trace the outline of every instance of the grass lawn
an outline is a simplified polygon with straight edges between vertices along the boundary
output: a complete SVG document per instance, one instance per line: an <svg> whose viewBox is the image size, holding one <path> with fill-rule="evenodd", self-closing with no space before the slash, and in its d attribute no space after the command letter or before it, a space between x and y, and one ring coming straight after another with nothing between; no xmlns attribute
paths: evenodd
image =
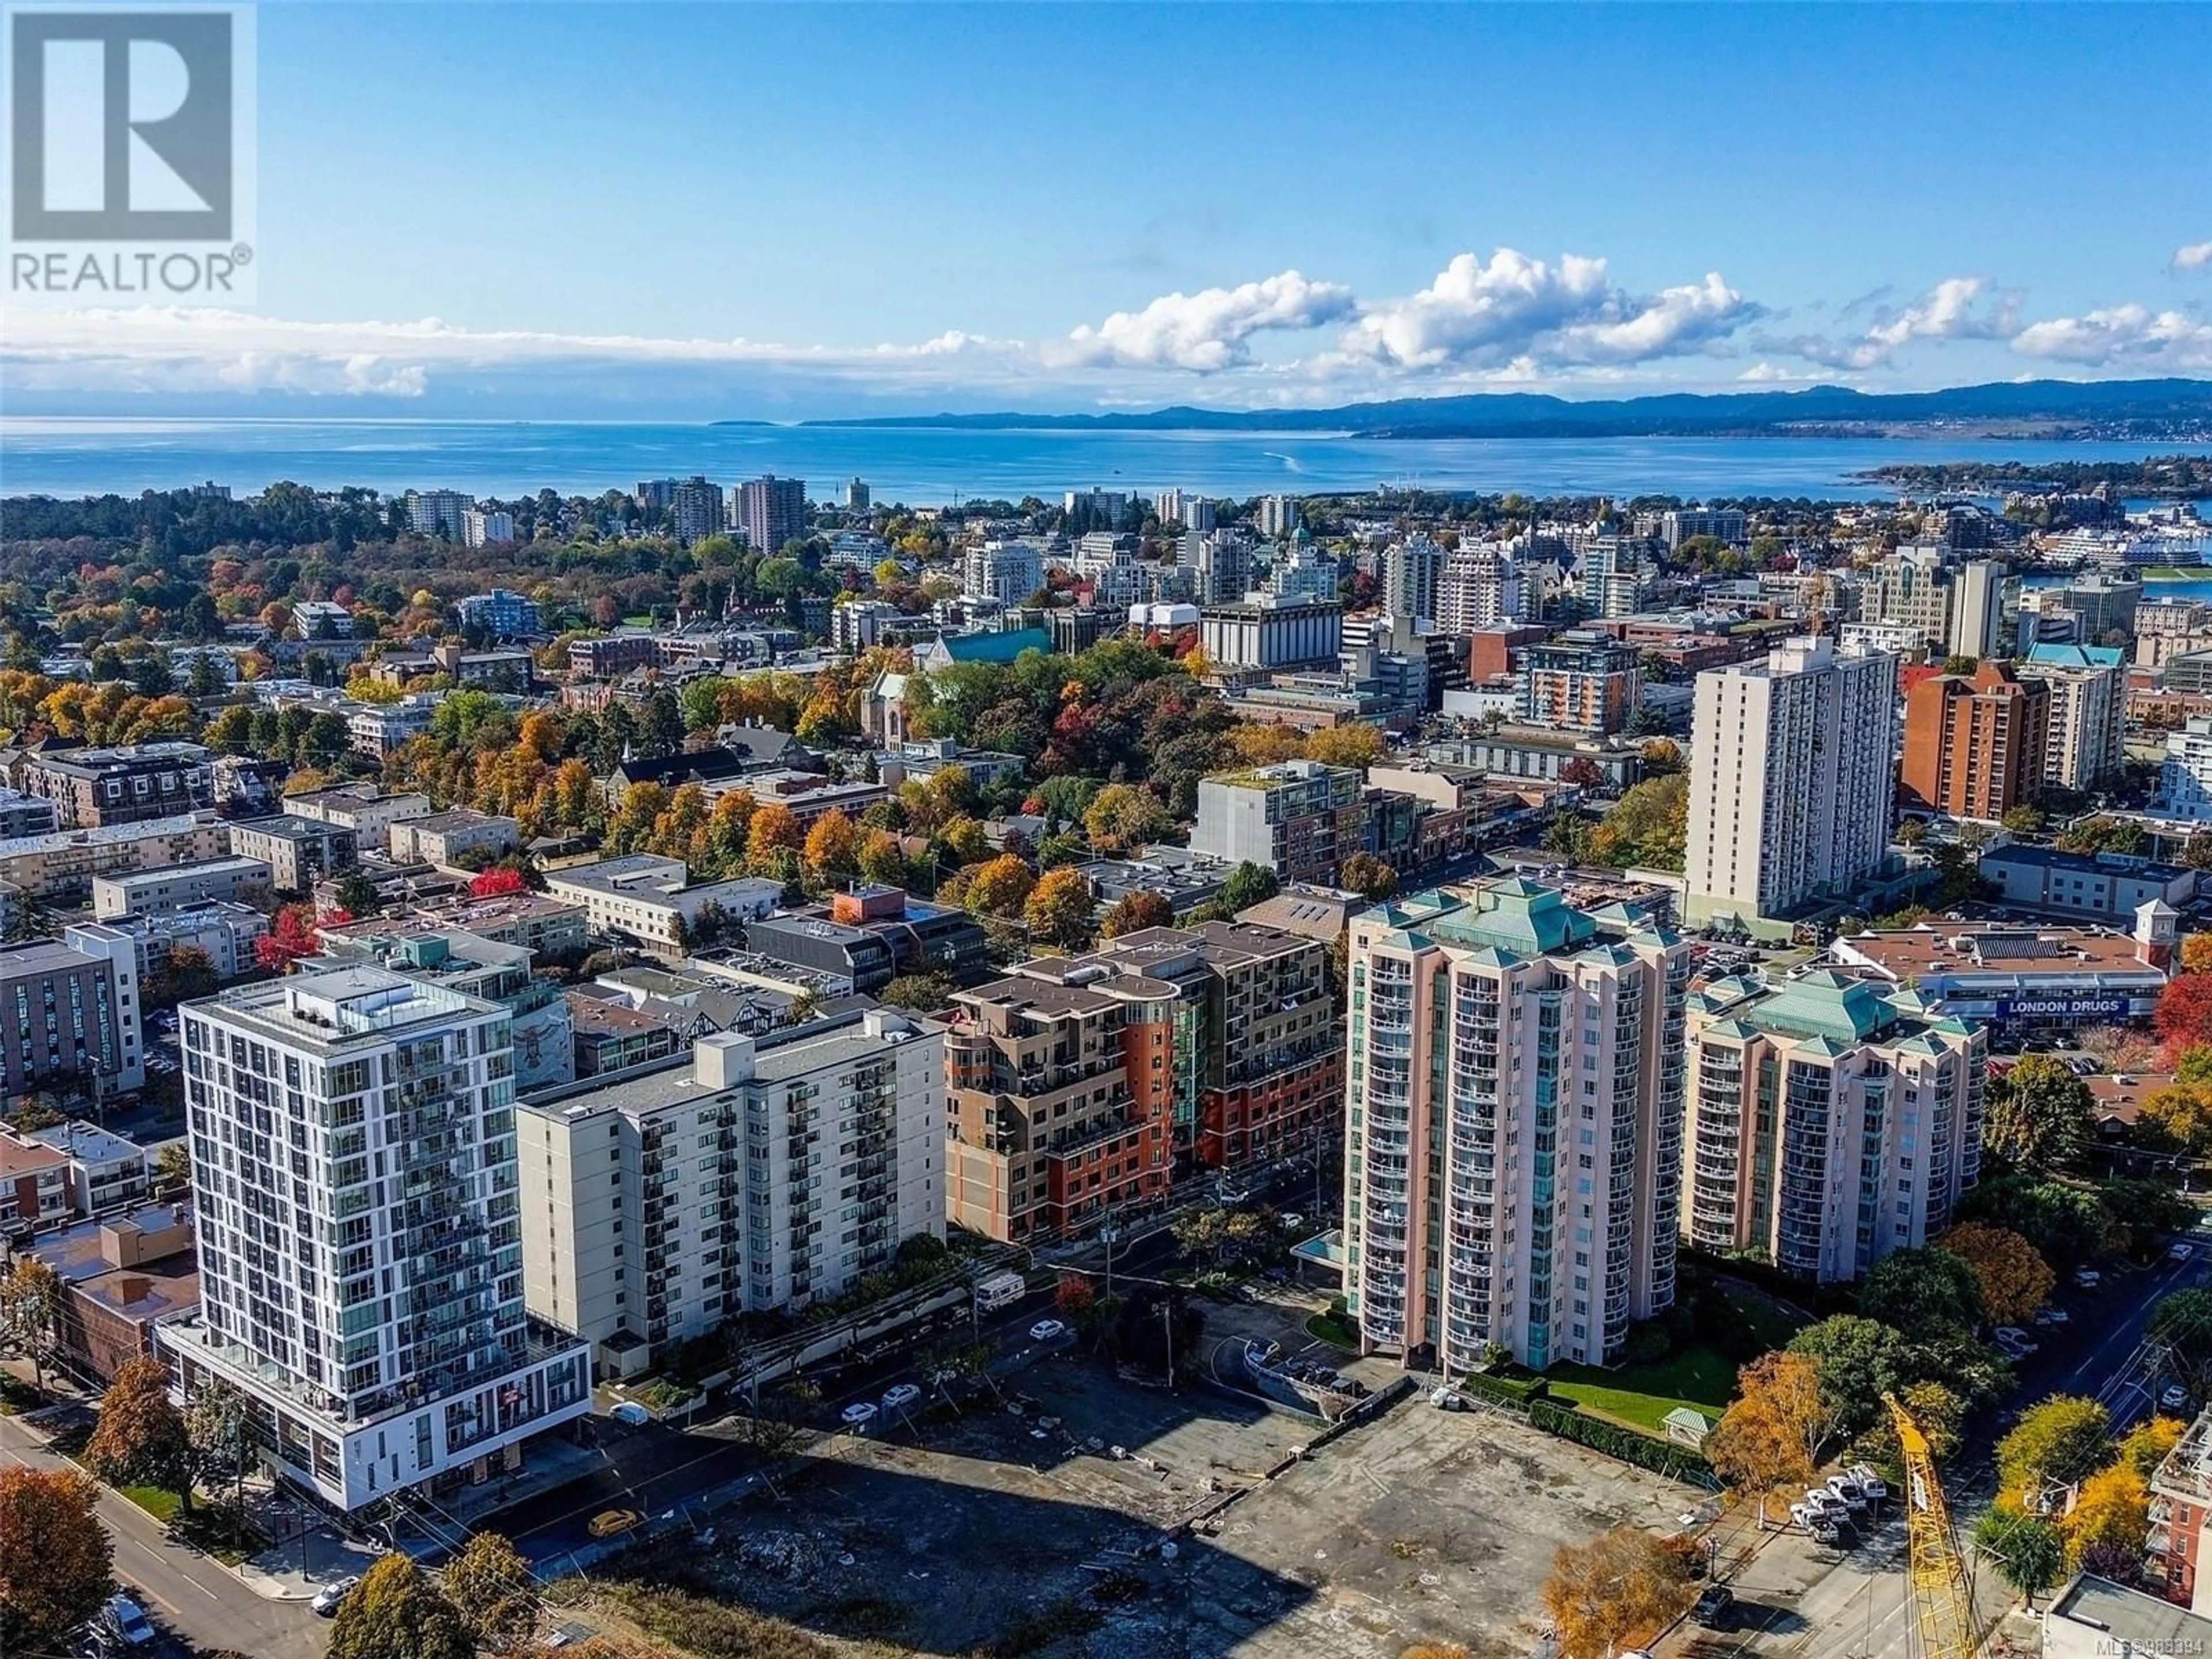
<svg viewBox="0 0 2212 1659"><path fill-rule="evenodd" d="M173 1519L179 1506L179 1498L175 1492L161 1488L143 1486L117 1487L119 1494L136 1504L155 1519L166 1524Z"/></svg>
<svg viewBox="0 0 2212 1659"><path fill-rule="evenodd" d="M1324 1312L1310 1316L1305 1322L1305 1328L1309 1334L1321 1341L1346 1351L1356 1352L1359 1347L1358 1338L1349 1327Z"/></svg>
<svg viewBox="0 0 2212 1659"><path fill-rule="evenodd" d="M1735 1389L1737 1366L1710 1346L1697 1343L1652 1364L1606 1370L1565 1364L1553 1365L1547 1374L1551 1396L1651 1433L1663 1434L1662 1419L1669 1411L1686 1405L1717 1419L1725 1409ZM1735 1316L1751 1329L1762 1349L1783 1346L1798 1328L1796 1321L1764 1298L1745 1294L1727 1295Z"/></svg>

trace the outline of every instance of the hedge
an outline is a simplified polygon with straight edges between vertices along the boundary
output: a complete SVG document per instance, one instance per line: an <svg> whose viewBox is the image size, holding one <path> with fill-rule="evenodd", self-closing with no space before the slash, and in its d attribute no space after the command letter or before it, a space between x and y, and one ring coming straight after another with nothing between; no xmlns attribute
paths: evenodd
<svg viewBox="0 0 2212 1659"><path fill-rule="evenodd" d="M1525 1411L1533 1402L1548 1397L1548 1380L1540 1376L1516 1379L1483 1372L1471 1372L1462 1379L1461 1385L1466 1391L1494 1402Z"/></svg>
<svg viewBox="0 0 2212 1659"><path fill-rule="evenodd" d="M1667 1477L1706 1486L1718 1485L1709 1463L1698 1452L1607 1421L1586 1416L1572 1407L1541 1399L1529 1401L1528 1416L1532 1426Z"/></svg>

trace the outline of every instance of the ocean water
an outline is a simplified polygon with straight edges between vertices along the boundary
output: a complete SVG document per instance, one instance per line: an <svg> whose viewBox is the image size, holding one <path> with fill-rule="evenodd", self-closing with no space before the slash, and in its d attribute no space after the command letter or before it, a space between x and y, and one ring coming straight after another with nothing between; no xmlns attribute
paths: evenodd
<svg viewBox="0 0 2212 1659"><path fill-rule="evenodd" d="M1170 486L1224 496L1369 489L1383 484L1550 495L1670 493L1693 499L1729 495L1880 500L1895 493L1854 475L1891 461L2133 459L2189 446L2015 441L1620 438L1379 441L1311 433L1112 432L381 420L179 420L0 417L0 493L70 496L170 489L210 479L245 495L281 479L319 488L455 489L511 498L549 487L565 495L629 489L642 478L703 474L726 485L765 472L802 477L817 499L831 496L853 476L866 478L878 502L941 506L963 498L1044 496L1089 486L1147 492Z"/></svg>

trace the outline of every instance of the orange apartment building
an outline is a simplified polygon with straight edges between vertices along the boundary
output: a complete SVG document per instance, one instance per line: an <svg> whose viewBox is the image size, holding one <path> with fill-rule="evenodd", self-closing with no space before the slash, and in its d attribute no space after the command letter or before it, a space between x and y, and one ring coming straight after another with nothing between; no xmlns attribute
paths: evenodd
<svg viewBox="0 0 2212 1659"><path fill-rule="evenodd" d="M2204 1528L2212 1514L2212 1409L2198 1415L2151 1477L2146 1565L2148 1581L2169 1599L2202 1615L2212 1612L2212 1584L2199 1578L2205 1553Z"/></svg>
<svg viewBox="0 0 2212 1659"><path fill-rule="evenodd" d="M1915 684L1906 696L1900 805L1960 818L1992 821L2035 797L2041 787L2049 705L2048 688L2039 680L2020 680L2003 665L1984 661L1971 677L1939 674Z"/></svg>
<svg viewBox="0 0 2212 1659"><path fill-rule="evenodd" d="M1344 1068L1341 1027L1324 981L1325 949L1318 940L1252 923L1210 922L1197 929L1154 928L1121 937L1087 957L1038 958L994 983L956 994L946 1042L949 1128L946 1199L950 1220L997 1239L1017 1241L1054 1236L1120 1208L1162 1200L1180 1173L1263 1163L1320 1144L1340 1116Z"/></svg>

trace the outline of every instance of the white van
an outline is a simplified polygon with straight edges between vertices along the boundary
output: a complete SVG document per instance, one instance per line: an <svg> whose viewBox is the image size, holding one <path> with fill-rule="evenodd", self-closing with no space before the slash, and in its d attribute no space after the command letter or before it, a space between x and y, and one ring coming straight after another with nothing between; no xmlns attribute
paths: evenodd
<svg viewBox="0 0 2212 1659"><path fill-rule="evenodd" d="M1002 1270L988 1275L976 1282L973 1293L975 1306L981 1311L993 1311L1018 1303L1027 1292L1027 1282L1021 1273L1008 1270Z"/></svg>

